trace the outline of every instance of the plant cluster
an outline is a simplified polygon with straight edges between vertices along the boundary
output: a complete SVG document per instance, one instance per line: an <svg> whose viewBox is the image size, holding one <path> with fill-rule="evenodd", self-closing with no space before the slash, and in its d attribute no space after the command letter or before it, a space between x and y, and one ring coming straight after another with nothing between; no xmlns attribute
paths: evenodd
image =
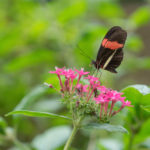
<svg viewBox="0 0 150 150"><path fill-rule="evenodd" d="M67 106L72 114L73 118L73 120L77 120L79 117L83 118L86 116L92 116L96 117L98 121L106 122L110 119L109 118L115 115L120 112L123 108L127 106L132 107L131 102L127 100L126 102L125 100L126 98L122 96L124 94L114 90L113 90L104 86L100 83L99 78L92 75L87 75L91 72L85 72L83 68L81 68L81 70L74 69L56 68L58 67L54 68L56 69L55 71L51 71L48 73L55 74L56 74L59 80L60 88L61 86L60 92L62 96L63 100L62 99L63 103L67 104ZM114 106L118 103L119 104L120 102L120 107L116 110ZM53 87L50 83L49 87L53 88Z"/></svg>

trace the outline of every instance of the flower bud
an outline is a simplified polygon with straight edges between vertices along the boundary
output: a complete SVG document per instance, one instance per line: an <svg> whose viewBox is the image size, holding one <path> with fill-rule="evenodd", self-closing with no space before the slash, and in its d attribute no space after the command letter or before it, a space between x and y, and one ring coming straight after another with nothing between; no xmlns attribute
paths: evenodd
<svg viewBox="0 0 150 150"><path fill-rule="evenodd" d="M52 84L47 84L49 83L44 82L44 85L48 86L50 88L54 88Z"/></svg>

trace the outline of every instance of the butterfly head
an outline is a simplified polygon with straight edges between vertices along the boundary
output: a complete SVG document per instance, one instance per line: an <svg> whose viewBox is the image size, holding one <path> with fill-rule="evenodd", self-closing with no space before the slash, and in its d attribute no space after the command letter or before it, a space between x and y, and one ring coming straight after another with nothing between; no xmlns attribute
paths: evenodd
<svg viewBox="0 0 150 150"><path fill-rule="evenodd" d="M91 64L89 65L94 65L95 67L96 68L97 68L97 64L96 61L92 60Z"/></svg>

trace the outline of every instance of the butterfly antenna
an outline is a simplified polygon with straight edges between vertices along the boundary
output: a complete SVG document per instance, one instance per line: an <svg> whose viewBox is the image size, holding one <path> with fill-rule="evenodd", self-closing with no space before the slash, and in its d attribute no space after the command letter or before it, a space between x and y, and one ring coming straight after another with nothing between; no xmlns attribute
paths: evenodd
<svg viewBox="0 0 150 150"><path fill-rule="evenodd" d="M75 46L80 50L80 54L86 57L92 61L92 58L85 53L79 46L80 45Z"/></svg>
<svg viewBox="0 0 150 150"><path fill-rule="evenodd" d="M102 71L100 69L100 79L102 76Z"/></svg>
<svg viewBox="0 0 150 150"><path fill-rule="evenodd" d="M99 79L102 86L101 76L102 78L102 71L100 69L99 73L100 71Z"/></svg>

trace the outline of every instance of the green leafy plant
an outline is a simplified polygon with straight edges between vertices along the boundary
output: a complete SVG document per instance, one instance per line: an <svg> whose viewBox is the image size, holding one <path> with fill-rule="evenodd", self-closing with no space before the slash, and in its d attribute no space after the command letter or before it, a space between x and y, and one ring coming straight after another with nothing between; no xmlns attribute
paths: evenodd
<svg viewBox="0 0 150 150"><path fill-rule="evenodd" d="M100 83L99 78L89 75L88 76L83 78L83 76L89 74L89 72L84 72L82 68L80 72L77 68L75 71L71 69L66 70L65 68L57 68L56 66L56 71L50 71L50 73L55 74L57 75L61 89L59 91L62 97L62 101L66 106L69 110L71 114L71 119L68 117L51 113L25 110L17 110L13 111L6 115L11 115L20 114L33 117L40 117L59 118L68 119L72 120L73 125L73 129L71 134L66 143L64 150L68 150L72 142L75 135L79 128L88 128L103 129L112 132L116 131L119 132L127 133L127 130L121 126L108 124L111 117L112 117L118 113L126 106L131 106L132 108L132 105L130 105L130 101L124 101L126 97L122 97L120 96L124 93L120 93L104 86L100 85ZM114 107L118 101L122 103L120 107L116 110ZM88 119L84 124L84 120L89 116L93 119L88 121ZM44 83L50 88L54 88L52 84ZM63 83L62 78L65 77L65 81ZM84 84L85 81L88 81L89 84ZM78 79L76 81L76 79L78 75ZM90 123L92 122L90 121L94 122L96 123ZM25 106L25 102L24 105L22 106Z"/></svg>
<svg viewBox="0 0 150 150"><path fill-rule="evenodd" d="M76 68L85 67L89 72L89 59L81 55L79 49L75 46L78 45L88 56L95 57L101 41L108 28L114 25L118 25L123 27L127 31L128 35L127 41L124 50L124 60L122 64L119 68L117 76L104 71L101 78L103 84L114 89L121 89L131 84L141 83L149 85L149 70L150 66L149 49L149 29L150 15L149 11L150 4L148 0L140 1L127 1L101 0L93 1L77 0L73 1L63 0L59 1L45 0L16 0L14 1L6 0L0 2L0 17L1 21L0 28L0 92L0 116L5 123L0 124L0 149L5 150L19 150L21 144L30 149L42 150L42 146L49 150L62 150L66 141L71 133L69 125L73 122L71 120L52 116L54 114L72 118L71 113L68 114L65 104L61 101L57 91L53 89L50 89L45 86L37 86L45 81L52 84L55 88L59 89L59 85L54 75L48 76L47 71L55 66L65 66L70 67L75 66ZM71 149L88 150L92 149L97 150L122 149L129 150L127 149L145 150L150 149L149 134L149 107L150 103L148 94L132 108L124 109L119 113L109 119L111 125L119 126L123 126L127 129L129 134L113 133L102 130L103 125L96 121L95 127L91 128L91 122L87 122L88 128L82 127L74 138ZM49 119L44 117L26 117L16 114L11 117L6 117L3 115L11 111L25 111L41 113L50 113ZM128 100L132 101L132 105L134 105L138 94L133 92ZM52 140L56 132L58 140ZM17 142L10 140L13 134ZM120 108L120 104L116 104L114 109ZM88 116L84 123L90 120ZM40 147L40 141L44 144ZM106 126L110 125L107 121ZM127 97L127 93L124 95Z"/></svg>
<svg viewBox="0 0 150 150"><path fill-rule="evenodd" d="M131 100L134 106L133 110L128 113L128 117L126 119L128 128L130 131L130 137L131 138L125 137L129 139L128 144L128 146L127 144L129 150L132 149L132 148L134 144L136 149L138 146L138 144L142 143L148 136L149 138L149 131L148 127L150 122L149 117L149 113L147 108L149 108L150 90L150 89L148 86L144 85L131 85L133 86L129 86L122 90L127 99Z"/></svg>

